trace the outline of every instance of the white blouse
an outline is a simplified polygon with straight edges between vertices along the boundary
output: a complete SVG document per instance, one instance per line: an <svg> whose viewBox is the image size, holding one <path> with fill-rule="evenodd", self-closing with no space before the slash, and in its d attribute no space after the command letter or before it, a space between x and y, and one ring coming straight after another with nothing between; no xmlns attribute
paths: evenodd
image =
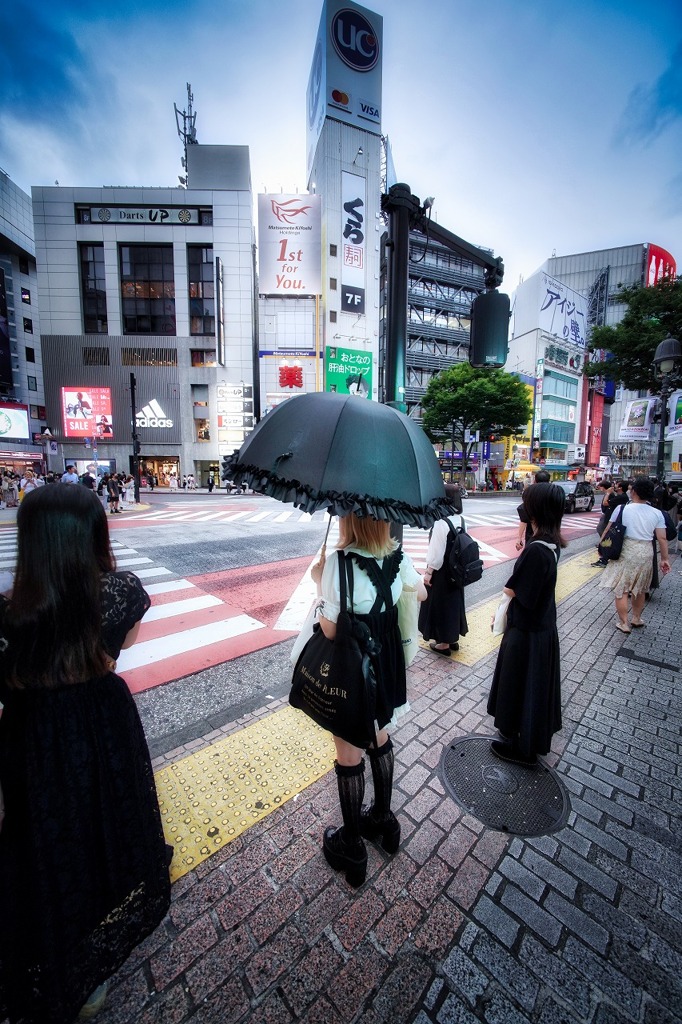
<svg viewBox="0 0 682 1024"><path fill-rule="evenodd" d="M339 569L338 551L334 550L326 560L321 581L321 599L318 605L318 613L331 622L337 622L340 608ZM360 615L369 613L376 599L376 591L366 572L359 569L357 563L353 563L354 577L353 610ZM390 586L394 605L399 598L404 585L413 587L417 585L421 578L415 569L409 556L404 551L398 574ZM360 548L348 547L343 550L348 553L353 551L362 556L374 559L378 566L382 564L383 558L377 559L369 552Z"/></svg>
<svg viewBox="0 0 682 1024"><path fill-rule="evenodd" d="M645 541L652 541L654 537L654 532L656 528L665 529L665 521L661 511L645 503L631 502L624 506L618 506L614 509L609 522L613 522L618 519L618 515L622 514L622 520L626 530L626 539Z"/></svg>
<svg viewBox="0 0 682 1024"><path fill-rule="evenodd" d="M427 566L435 570L442 568L448 536L451 532L448 526L448 520L456 528L464 525L463 520L461 515L455 514L444 520L437 520L434 524L427 552Z"/></svg>

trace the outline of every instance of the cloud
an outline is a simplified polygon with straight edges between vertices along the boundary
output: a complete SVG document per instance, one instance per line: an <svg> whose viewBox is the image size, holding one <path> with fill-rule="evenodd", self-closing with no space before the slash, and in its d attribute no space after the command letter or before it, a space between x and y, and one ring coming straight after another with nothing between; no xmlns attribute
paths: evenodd
<svg viewBox="0 0 682 1024"><path fill-rule="evenodd" d="M617 140L626 143L632 143L653 140L663 133L669 126L682 117L682 42L675 51L668 67L651 86L638 85L631 92L622 118L617 130Z"/></svg>

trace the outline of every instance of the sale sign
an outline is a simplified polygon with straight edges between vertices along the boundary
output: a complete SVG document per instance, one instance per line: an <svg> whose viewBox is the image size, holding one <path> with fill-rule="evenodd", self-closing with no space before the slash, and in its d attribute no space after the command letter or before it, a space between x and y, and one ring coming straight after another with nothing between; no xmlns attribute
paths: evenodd
<svg viewBox="0 0 682 1024"><path fill-rule="evenodd" d="M113 438L113 429L111 389L106 387L84 388L63 387L61 390L64 436L68 438L79 438L92 437L105 440Z"/></svg>

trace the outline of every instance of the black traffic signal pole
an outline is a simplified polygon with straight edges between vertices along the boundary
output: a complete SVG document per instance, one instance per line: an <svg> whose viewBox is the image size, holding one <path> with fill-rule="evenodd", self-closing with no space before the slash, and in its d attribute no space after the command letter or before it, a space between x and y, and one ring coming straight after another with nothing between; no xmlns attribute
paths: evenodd
<svg viewBox="0 0 682 1024"><path fill-rule="evenodd" d="M139 477L139 464L140 444L136 427L136 380L135 375L131 372L130 380L132 428L133 458L134 494L136 503L139 503L140 498Z"/></svg>

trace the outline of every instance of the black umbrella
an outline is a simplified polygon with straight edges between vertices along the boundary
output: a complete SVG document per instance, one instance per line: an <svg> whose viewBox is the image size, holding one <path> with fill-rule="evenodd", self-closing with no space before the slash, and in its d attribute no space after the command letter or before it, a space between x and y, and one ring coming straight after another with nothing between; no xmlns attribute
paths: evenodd
<svg viewBox="0 0 682 1024"><path fill-rule="evenodd" d="M288 400L264 417L242 446L226 463L223 476L283 502L289 502L310 513L326 507L331 515L345 516L350 513L424 528L455 511L446 498L437 457L422 428L394 408L359 397L325 392L300 395Z"/></svg>

